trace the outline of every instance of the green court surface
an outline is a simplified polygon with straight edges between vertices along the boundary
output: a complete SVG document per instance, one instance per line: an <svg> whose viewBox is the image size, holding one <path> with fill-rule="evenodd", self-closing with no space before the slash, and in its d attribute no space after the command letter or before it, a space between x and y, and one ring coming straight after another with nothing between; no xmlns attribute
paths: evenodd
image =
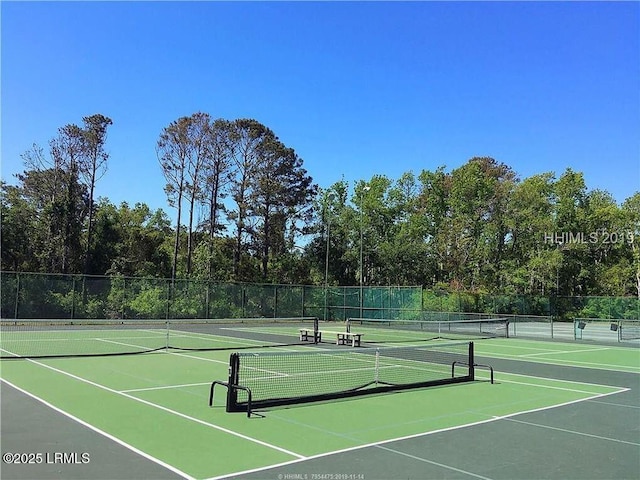
<svg viewBox="0 0 640 480"><path fill-rule="evenodd" d="M154 468L165 469L169 478L245 478L321 480L345 480L455 478L636 478L640 477L640 349L609 345L546 342L498 338L475 341L476 361L495 366L495 384L490 384L488 371L478 369L473 382L287 406L258 409L258 415L225 412L225 389L217 391L213 408L208 405L211 381L227 379L230 351L181 352L173 350L125 356L2 360L1 366L2 389L15 395L15 402L32 403L60 422L89 430L94 437L106 437ZM72 465L3 465L2 478L116 478L97 443L92 440L72 448L89 454L91 462ZM12 451L50 452L57 448L45 439L47 426L8 418L17 406L3 402L3 454ZM352 349L347 346L281 346L269 350ZM21 434L22 444L4 431L6 423L13 433L21 428L32 431L32 436ZM615 468L603 464L604 458L617 459ZM555 458L540 457L553 447ZM146 478L156 478L157 470L150 470ZM564 457L562 467L550 466Z"/></svg>

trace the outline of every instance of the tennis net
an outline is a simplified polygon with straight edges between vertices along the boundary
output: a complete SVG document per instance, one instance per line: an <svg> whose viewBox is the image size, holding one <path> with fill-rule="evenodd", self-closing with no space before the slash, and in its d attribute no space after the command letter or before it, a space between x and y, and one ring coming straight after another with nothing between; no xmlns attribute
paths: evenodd
<svg viewBox="0 0 640 480"><path fill-rule="evenodd" d="M349 318L346 327L349 331L364 333L367 343L400 343L424 340L431 340L437 338L453 340L467 338L478 338L509 337L509 318L499 318L447 321L423 320L382 319L370 318Z"/></svg>
<svg viewBox="0 0 640 480"><path fill-rule="evenodd" d="M144 353L160 350L223 350L300 344L297 328L315 328L318 319L311 317L294 317L290 318L199 319L150 320L135 319L125 320L0 320L0 359L76 356L96 356Z"/></svg>
<svg viewBox="0 0 640 480"><path fill-rule="evenodd" d="M227 412L248 411L255 408L324 400L386 391L462 382L474 380L473 342L457 342L422 346L301 351L239 352L231 354L227 401Z"/></svg>
<svg viewBox="0 0 640 480"><path fill-rule="evenodd" d="M640 339L640 320L618 320L619 330L619 341L628 340L636 340Z"/></svg>
<svg viewBox="0 0 640 480"><path fill-rule="evenodd" d="M640 320L630 319L583 318L575 318L573 324L573 339L578 340L611 341L616 341L620 342L640 339Z"/></svg>

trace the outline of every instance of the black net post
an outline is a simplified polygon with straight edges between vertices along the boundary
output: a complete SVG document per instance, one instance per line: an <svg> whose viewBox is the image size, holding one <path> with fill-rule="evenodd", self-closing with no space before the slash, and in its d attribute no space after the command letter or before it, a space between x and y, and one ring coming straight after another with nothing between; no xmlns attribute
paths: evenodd
<svg viewBox="0 0 640 480"><path fill-rule="evenodd" d="M314 316L313 323L314 343L318 344L320 340L319 325L319 320L316 316L315 318Z"/></svg>
<svg viewBox="0 0 640 480"><path fill-rule="evenodd" d="M234 412L238 411L237 390L234 386L238 385L239 369L239 356L236 352L230 355L228 388L227 393L227 397L226 412Z"/></svg>
<svg viewBox="0 0 640 480"><path fill-rule="evenodd" d="M474 356L474 344L473 342L469 342L469 357L468 361L469 369L469 377L471 381L475 380Z"/></svg>

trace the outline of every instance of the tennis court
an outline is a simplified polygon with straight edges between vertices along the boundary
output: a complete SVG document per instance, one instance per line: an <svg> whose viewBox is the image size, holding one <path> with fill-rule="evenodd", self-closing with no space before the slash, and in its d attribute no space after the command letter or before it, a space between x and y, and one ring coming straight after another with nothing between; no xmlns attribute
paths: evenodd
<svg viewBox="0 0 640 480"><path fill-rule="evenodd" d="M321 344L299 341L298 332L308 324L300 319L290 322L272 322L203 324L175 331L149 323L142 328L98 324L84 329L38 324L30 326L28 336L4 327L2 342L3 354L18 353L10 349L36 348L41 357L2 360L2 479L85 478L89 479L174 478L213 479L219 478L335 480L484 478L489 479L631 479L640 476L640 350L637 343L555 342L477 334L473 339L474 362L495 368L495 383L486 368L475 368L474 380L442 385L437 380L449 374L449 368L427 367L436 380L431 386L397 391L375 390L370 395L317 397L315 402L258 405L249 419L245 412L227 413L225 388L216 389L213 406L209 406L211 382L229 380L230 353L240 353L242 358L295 358L295 374L278 363L260 365L260 379L277 394L293 387L281 379L310 378L320 387L340 378L338 389L349 389L352 379L364 372L387 378L388 383L412 370L426 370L407 354L394 354L383 364L371 359L370 351L411 352L436 351L446 345L468 345L469 332L417 333L414 324L400 334L383 325L352 324L351 329L363 332L363 347L339 346L329 337ZM48 357L63 352L96 350L103 355L123 351L149 351L138 355ZM38 338L37 347L26 345L29 339ZM409 377L409 385L423 382ZM317 395L315 390L298 395ZM8 464L5 455L14 454Z"/></svg>

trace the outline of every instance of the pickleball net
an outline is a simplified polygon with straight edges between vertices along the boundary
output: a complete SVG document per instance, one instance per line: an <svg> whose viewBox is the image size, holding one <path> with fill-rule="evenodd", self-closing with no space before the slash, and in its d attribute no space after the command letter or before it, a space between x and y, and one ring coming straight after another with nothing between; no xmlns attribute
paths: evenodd
<svg viewBox="0 0 640 480"><path fill-rule="evenodd" d="M437 320L414 320L367 318L349 318L346 323L347 331L362 333L366 342L379 344L384 343L402 343L438 339L459 340L464 339L505 338L509 338L509 318L486 318L466 320L441 321Z"/></svg>
<svg viewBox="0 0 640 480"><path fill-rule="evenodd" d="M640 320L636 319L617 319L595 318L575 318L573 326L574 340L616 340L620 342L629 341L640 340Z"/></svg>
<svg viewBox="0 0 640 480"><path fill-rule="evenodd" d="M0 359L89 356L125 355L165 350L222 350L292 345L299 345L298 328L317 329L317 319L313 317L277 318L189 319L154 320L140 319L110 320L24 319L14 320L0 319Z"/></svg>
<svg viewBox="0 0 640 480"><path fill-rule="evenodd" d="M640 320L618 320L618 327L619 337L620 341L627 340L640 340Z"/></svg>
<svg viewBox="0 0 640 480"><path fill-rule="evenodd" d="M257 408L325 400L404 389L474 381L474 363L473 342L456 342L418 346L395 347L298 351L238 352L231 354L228 382L215 381L211 386L210 405L213 404L213 392L216 384L227 386L227 397L226 408L228 412L250 411Z"/></svg>

